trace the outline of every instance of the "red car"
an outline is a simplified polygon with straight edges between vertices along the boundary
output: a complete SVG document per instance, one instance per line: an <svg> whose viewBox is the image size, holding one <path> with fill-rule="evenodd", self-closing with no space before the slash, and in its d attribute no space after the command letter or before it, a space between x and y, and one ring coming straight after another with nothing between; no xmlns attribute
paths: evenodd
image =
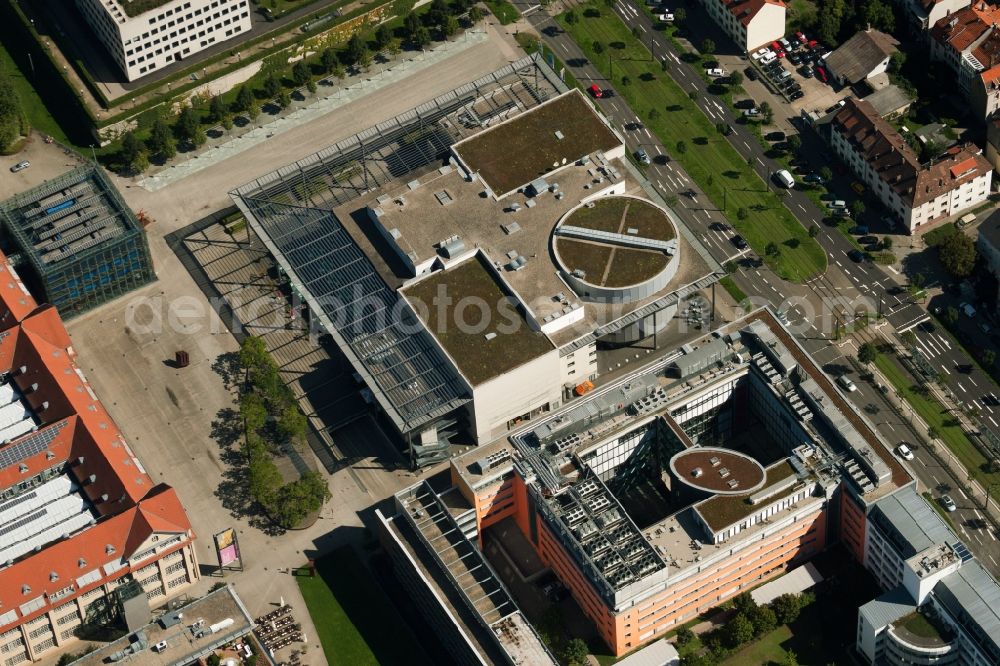
<svg viewBox="0 0 1000 666"><path fill-rule="evenodd" d="M773 41L770 46L778 58L784 58L785 54L784 49L778 41Z"/></svg>
<svg viewBox="0 0 1000 666"><path fill-rule="evenodd" d="M816 40L810 40L807 45L809 49L814 49L820 43Z"/></svg>
<svg viewBox="0 0 1000 666"><path fill-rule="evenodd" d="M603 92L600 87L593 83L588 89L591 95L595 98L599 98L603 97Z"/></svg>
<svg viewBox="0 0 1000 666"><path fill-rule="evenodd" d="M822 66L818 66L815 68L816 74L818 79L824 83L828 83L828 78L826 70Z"/></svg>
<svg viewBox="0 0 1000 666"><path fill-rule="evenodd" d="M795 36L798 41L803 44L807 43L807 39L805 35L800 31L795 33Z"/></svg>

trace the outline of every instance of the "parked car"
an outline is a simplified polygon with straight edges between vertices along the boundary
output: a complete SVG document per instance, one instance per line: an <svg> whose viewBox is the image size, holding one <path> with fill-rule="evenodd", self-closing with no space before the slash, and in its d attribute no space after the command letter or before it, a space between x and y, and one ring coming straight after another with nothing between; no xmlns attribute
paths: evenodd
<svg viewBox="0 0 1000 666"><path fill-rule="evenodd" d="M850 229L850 233L861 236L866 236L870 231L868 226L864 225L856 225Z"/></svg>
<svg viewBox="0 0 1000 666"><path fill-rule="evenodd" d="M762 59L769 51L768 47L763 47L751 54L751 58L758 61Z"/></svg>
<svg viewBox="0 0 1000 666"><path fill-rule="evenodd" d="M721 68L713 68L711 69L707 69L706 72L708 76L718 78L726 75L725 71Z"/></svg>
<svg viewBox="0 0 1000 666"><path fill-rule="evenodd" d="M651 160L647 152L644 149L640 148L635 151L634 155L637 161L644 165L651 165Z"/></svg>
<svg viewBox="0 0 1000 666"><path fill-rule="evenodd" d="M24 160L10 167L10 171L14 174L30 167L30 161Z"/></svg>
<svg viewBox="0 0 1000 666"><path fill-rule="evenodd" d="M759 77L757 70L753 67L747 67L744 71L746 78L752 81L756 81Z"/></svg>
<svg viewBox="0 0 1000 666"><path fill-rule="evenodd" d="M897 448L896 451L899 456L905 460L912 461L915 457L912 451L905 442L901 442Z"/></svg>
<svg viewBox="0 0 1000 666"><path fill-rule="evenodd" d="M657 15L657 19L662 22L670 23L674 22L675 18L673 13L668 11L663 12Z"/></svg>
<svg viewBox="0 0 1000 666"><path fill-rule="evenodd" d="M791 49L791 43L785 38L783 37L778 40L783 50L788 51Z"/></svg>
<svg viewBox="0 0 1000 666"><path fill-rule="evenodd" d="M802 63L803 56L797 53L793 53L788 56L788 61L793 65L797 66Z"/></svg>
<svg viewBox="0 0 1000 666"><path fill-rule="evenodd" d="M739 100L734 103L735 108L742 109L754 109L756 106L756 101L750 98Z"/></svg>
<svg viewBox="0 0 1000 666"><path fill-rule="evenodd" d="M779 42L773 41L770 46L773 53L779 58L785 57L785 53Z"/></svg>
<svg viewBox="0 0 1000 666"><path fill-rule="evenodd" d="M837 378L837 382L842 388L848 392L853 392L857 390L857 386L846 375L842 375Z"/></svg>
<svg viewBox="0 0 1000 666"><path fill-rule="evenodd" d="M786 137L785 133L781 131L775 131L769 133L765 135L765 139L772 142L781 141L785 141Z"/></svg>
<svg viewBox="0 0 1000 666"><path fill-rule="evenodd" d="M782 169L775 172L773 176L774 180L783 187L789 189L794 187L795 181L791 174L786 169Z"/></svg>
<svg viewBox="0 0 1000 666"><path fill-rule="evenodd" d="M959 307L962 312L967 316L971 318L976 316L976 309L970 304L966 302L962 302Z"/></svg>
<svg viewBox="0 0 1000 666"><path fill-rule="evenodd" d="M749 248L747 241L740 235L736 235L731 238L731 241L735 247L741 250Z"/></svg>
<svg viewBox="0 0 1000 666"><path fill-rule="evenodd" d="M807 79L812 78L814 75L813 71L807 64L800 67L798 71L800 75Z"/></svg>
<svg viewBox="0 0 1000 666"><path fill-rule="evenodd" d="M866 235L858 238L858 243L865 245L877 244L880 243L880 239L873 235Z"/></svg>
<svg viewBox="0 0 1000 666"><path fill-rule="evenodd" d="M826 182L819 174L815 173L809 173L802 179L806 182L818 184L822 185Z"/></svg>
<svg viewBox="0 0 1000 666"><path fill-rule="evenodd" d="M599 98L603 97L603 92L601 88L596 84L592 84L588 89L589 93L595 98Z"/></svg>
<svg viewBox="0 0 1000 666"><path fill-rule="evenodd" d="M825 69L821 66L816 66L815 71L817 78L824 83L828 83L828 76Z"/></svg>
<svg viewBox="0 0 1000 666"><path fill-rule="evenodd" d="M865 254L861 251L857 249L854 249L848 252L848 257L856 263L862 263L865 258Z"/></svg>
<svg viewBox="0 0 1000 666"><path fill-rule="evenodd" d="M957 508L957 506L953 500L949 495L945 494L940 497L940 502L945 511L950 512L954 512Z"/></svg>
<svg viewBox="0 0 1000 666"><path fill-rule="evenodd" d="M800 99L804 96L804 92L800 91L802 90L798 90L794 92L789 96L790 100L794 101Z"/></svg>
<svg viewBox="0 0 1000 666"><path fill-rule="evenodd" d="M986 405L991 406L1000 406L1000 399L994 393L988 393L990 394L985 394L981 397L981 401Z"/></svg>
<svg viewBox="0 0 1000 666"><path fill-rule="evenodd" d="M795 33L796 40L797 39L800 43L801 44L806 44L808 40L807 39L805 35L800 31L799 31Z"/></svg>

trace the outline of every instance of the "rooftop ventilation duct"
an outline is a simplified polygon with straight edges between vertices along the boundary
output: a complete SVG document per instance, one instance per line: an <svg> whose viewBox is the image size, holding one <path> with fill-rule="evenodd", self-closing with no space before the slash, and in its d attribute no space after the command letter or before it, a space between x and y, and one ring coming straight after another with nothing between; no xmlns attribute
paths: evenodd
<svg viewBox="0 0 1000 666"><path fill-rule="evenodd" d="M112 544L107 544L105 548L106 555L107 554L111 554L115 553L116 549L115 548Z"/></svg>
<svg viewBox="0 0 1000 666"><path fill-rule="evenodd" d="M697 467L693 469L691 473L694 478L698 478L698 477L702 476L703 472L701 468Z"/></svg>

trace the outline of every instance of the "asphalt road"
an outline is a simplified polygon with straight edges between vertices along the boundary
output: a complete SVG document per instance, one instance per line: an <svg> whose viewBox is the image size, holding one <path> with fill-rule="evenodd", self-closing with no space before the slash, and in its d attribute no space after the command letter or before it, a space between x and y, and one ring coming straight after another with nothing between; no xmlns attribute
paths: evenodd
<svg viewBox="0 0 1000 666"><path fill-rule="evenodd" d="M630 151L642 147L654 161L646 169L646 177L665 196L678 196L677 214L721 264L734 259L748 266L735 275L736 282L753 300L770 303L786 314L790 329L824 367L851 368L843 352L857 353L853 347L843 349L831 341L833 326L846 320L866 300L885 315L887 323L901 333L929 319L925 310L902 296L890 294L903 280L887 273L874 263L854 263L847 255L855 247L836 229L823 225L823 214L802 191L790 190L785 201L788 208L806 226L817 224L821 230L817 238L829 257L829 269L803 286L788 284L770 271L748 251L739 251L731 242L732 233L722 212L716 209L677 163L656 158L667 153L657 138L648 130L619 94L597 101L609 120L621 129ZM635 6L618 1L614 11L628 26L638 28L659 55L673 61L668 74L684 89L697 91L696 104L712 121L730 124L735 131L727 138L744 159L752 158L757 172L766 179L781 166L768 157L757 139L708 89L700 74L683 62L667 39L654 28L651 20ZM950 515L971 549L994 574L1000 574L1000 542L974 502L961 489L966 484L921 447L913 447L917 458L907 465L935 496L949 491L959 508ZM585 86L595 83L604 90L615 86L589 62L571 37L546 13L530 2L514 2L563 62L572 63L573 76ZM849 395L862 409L874 404L879 410L870 417L886 440L895 446L901 441L914 442L916 433L909 424L899 418L881 394L871 385L858 381L859 390ZM940 332L926 334L919 330L917 343L935 352L929 356L940 367L970 363L960 348ZM875 333L867 330L860 335L874 340ZM808 130L803 140L819 140ZM970 384L980 381L972 374L968 375Z"/></svg>

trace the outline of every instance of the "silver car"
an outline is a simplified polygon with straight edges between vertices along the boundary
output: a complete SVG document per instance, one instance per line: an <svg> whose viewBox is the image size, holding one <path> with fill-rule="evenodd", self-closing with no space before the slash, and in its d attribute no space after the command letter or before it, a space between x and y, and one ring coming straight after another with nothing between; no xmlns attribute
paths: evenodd
<svg viewBox="0 0 1000 666"><path fill-rule="evenodd" d="M25 160L16 164L10 168L11 173L16 173L21 171L30 167L30 161Z"/></svg>
<svg viewBox="0 0 1000 666"><path fill-rule="evenodd" d="M634 152L634 155L636 160L644 165L651 165L651 160L649 156L644 149L640 148Z"/></svg>

